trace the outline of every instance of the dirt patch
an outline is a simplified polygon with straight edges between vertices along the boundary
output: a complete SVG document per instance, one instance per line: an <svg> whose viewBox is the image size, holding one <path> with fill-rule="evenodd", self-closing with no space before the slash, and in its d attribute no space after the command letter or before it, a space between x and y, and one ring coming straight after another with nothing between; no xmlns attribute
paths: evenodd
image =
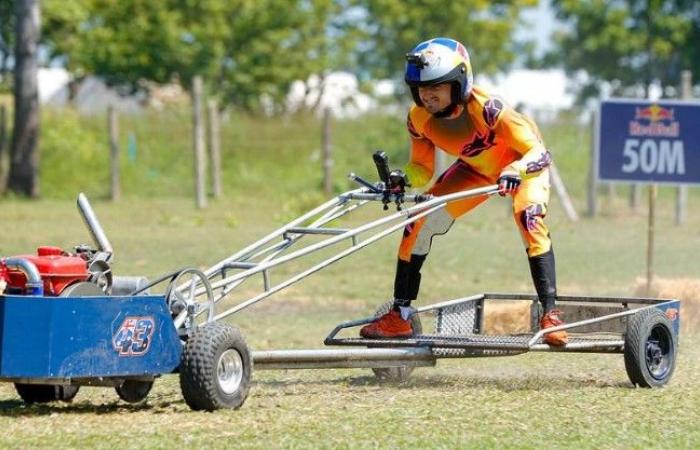
<svg viewBox="0 0 700 450"><path fill-rule="evenodd" d="M669 279L659 278L655 279L648 294L646 288L646 279L638 278L635 283L634 293L638 296L647 296L672 299L677 299L681 301L681 332L697 334L700 329L700 279L687 278L673 279Z"/></svg>

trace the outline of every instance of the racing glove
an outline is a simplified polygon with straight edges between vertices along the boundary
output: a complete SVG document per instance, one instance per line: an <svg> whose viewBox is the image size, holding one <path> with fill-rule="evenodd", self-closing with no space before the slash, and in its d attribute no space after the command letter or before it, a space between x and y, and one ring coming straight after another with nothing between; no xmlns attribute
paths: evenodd
<svg viewBox="0 0 700 450"><path fill-rule="evenodd" d="M508 194L513 194L516 192L522 181L522 179L519 172L511 169L505 169L500 174L497 182L499 191L498 190L499 195L504 196Z"/></svg>
<svg viewBox="0 0 700 450"><path fill-rule="evenodd" d="M411 186L408 179L407 175L401 170L392 170L389 176L389 190L393 193L405 193L405 188Z"/></svg>

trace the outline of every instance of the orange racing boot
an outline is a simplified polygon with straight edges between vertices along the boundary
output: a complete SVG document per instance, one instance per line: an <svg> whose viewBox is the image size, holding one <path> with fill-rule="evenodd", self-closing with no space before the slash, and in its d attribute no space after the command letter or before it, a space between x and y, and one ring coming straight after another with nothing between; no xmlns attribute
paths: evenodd
<svg viewBox="0 0 700 450"><path fill-rule="evenodd" d="M568 334L564 329L559 331L552 332L543 335L543 341L547 344L553 346L565 346L568 342ZM565 323L559 318L560 310L551 310L543 315L540 321L540 329L544 329L562 325Z"/></svg>
<svg viewBox="0 0 700 450"><path fill-rule="evenodd" d="M393 310L382 316L375 321L361 328L360 335L365 338L400 338L409 337L413 335L412 323L408 320L404 320L401 316L401 312Z"/></svg>

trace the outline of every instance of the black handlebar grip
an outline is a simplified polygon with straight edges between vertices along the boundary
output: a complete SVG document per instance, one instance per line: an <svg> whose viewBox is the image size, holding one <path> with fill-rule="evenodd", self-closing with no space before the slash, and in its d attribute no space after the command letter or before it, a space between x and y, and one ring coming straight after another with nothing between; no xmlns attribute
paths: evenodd
<svg viewBox="0 0 700 450"><path fill-rule="evenodd" d="M373 159L376 166L377 170L380 180L388 186L389 182L389 178L390 172L389 168L388 155L384 151L378 150L373 155Z"/></svg>

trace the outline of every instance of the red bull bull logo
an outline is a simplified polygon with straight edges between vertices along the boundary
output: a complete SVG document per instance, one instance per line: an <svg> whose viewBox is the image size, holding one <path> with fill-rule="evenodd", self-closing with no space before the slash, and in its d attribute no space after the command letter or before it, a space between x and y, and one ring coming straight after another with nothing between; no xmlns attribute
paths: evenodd
<svg viewBox="0 0 700 450"><path fill-rule="evenodd" d="M675 121L674 110L670 108L666 108L657 104L653 104L647 107L637 107L635 110L635 117L629 124L629 135L634 136L665 137L678 137L680 133L680 129L679 122Z"/></svg>
<svg viewBox="0 0 700 450"><path fill-rule="evenodd" d="M636 107L635 120L647 120L651 122L668 121L674 121L674 110L672 109L665 108L655 104L645 108Z"/></svg>

